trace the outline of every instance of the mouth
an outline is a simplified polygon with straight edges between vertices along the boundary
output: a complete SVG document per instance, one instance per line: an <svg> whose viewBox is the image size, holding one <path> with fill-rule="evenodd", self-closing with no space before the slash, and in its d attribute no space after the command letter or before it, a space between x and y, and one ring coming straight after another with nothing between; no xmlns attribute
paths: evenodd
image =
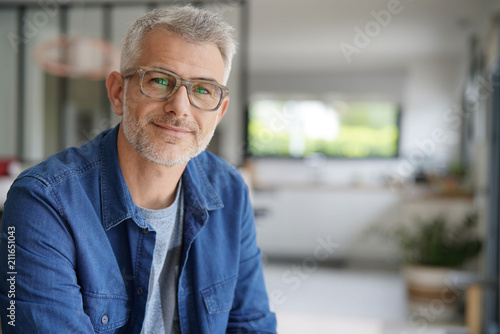
<svg viewBox="0 0 500 334"><path fill-rule="evenodd" d="M188 135L193 133L193 131L185 128L172 126L173 125L164 124L152 123L162 131L171 135L180 136Z"/></svg>

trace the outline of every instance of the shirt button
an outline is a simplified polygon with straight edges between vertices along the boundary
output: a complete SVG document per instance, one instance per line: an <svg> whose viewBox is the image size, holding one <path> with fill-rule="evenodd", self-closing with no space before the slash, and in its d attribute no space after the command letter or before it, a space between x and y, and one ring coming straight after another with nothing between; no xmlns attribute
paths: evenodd
<svg viewBox="0 0 500 334"><path fill-rule="evenodd" d="M137 287L136 290L137 295L142 295L143 293L144 292L142 287Z"/></svg>
<svg viewBox="0 0 500 334"><path fill-rule="evenodd" d="M146 234L150 232L149 231L148 228L143 228L142 231L142 233Z"/></svg>
<svg viewBox="0 0 500 334"><path fill-rule="evenodd" d="M101 319L101 323L103 324L107 324L109 320L108 316L107 315L103 315Z"/></svg>

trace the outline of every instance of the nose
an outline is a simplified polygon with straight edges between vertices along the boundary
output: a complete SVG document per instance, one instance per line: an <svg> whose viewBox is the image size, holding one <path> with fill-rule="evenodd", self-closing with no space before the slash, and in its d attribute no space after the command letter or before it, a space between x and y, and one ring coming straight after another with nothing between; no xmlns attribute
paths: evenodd
<svg viewBox="0 0 500 334"><path fill-rule="evenodd" d="M164 105L164 112L172 112L179 116L187 117L191 109L191 103L190 103L186 86L181 85L177 90L171 97L167 99Z"/></svg>

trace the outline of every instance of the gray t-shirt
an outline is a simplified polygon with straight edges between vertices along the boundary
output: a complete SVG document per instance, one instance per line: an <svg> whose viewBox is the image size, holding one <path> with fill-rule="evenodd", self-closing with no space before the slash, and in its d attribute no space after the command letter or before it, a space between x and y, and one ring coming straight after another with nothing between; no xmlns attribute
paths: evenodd
<svg viewBox="0 0 500 334"><path fill-rule="evenodd" d="M175 334L180 332L177 308L177 292L178 276L182 242L182 233L183 199L181 182L179 184L175 200L172 205L164 209L158 210L151 210L138 207L139 211L143 216L148 224L152 226L156 232L156 240L150 279L148 299L144 323L141 333L147 334L152 333L170 333Z"/></svg>

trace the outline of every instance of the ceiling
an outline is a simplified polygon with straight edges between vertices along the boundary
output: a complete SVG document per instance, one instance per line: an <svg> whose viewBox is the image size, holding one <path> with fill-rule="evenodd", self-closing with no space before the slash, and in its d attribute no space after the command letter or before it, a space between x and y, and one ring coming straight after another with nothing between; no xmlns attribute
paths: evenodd
<svg viewBox="0 0 500 334"><path fill-rule="evenodd" d="M339 71L346 72L393 68L403 68L416 59L442 57L454 57L466 55L470 38L491 15L492 7L499 8L500 1L496 0L309 0L250 0L250 68L254 71ZM383 25L377 21L374 13L385 13ZM392 3L396 4L390 17L386 16ZM363 40L361 31L367 34L367 29L371 29Z"/></svg>

